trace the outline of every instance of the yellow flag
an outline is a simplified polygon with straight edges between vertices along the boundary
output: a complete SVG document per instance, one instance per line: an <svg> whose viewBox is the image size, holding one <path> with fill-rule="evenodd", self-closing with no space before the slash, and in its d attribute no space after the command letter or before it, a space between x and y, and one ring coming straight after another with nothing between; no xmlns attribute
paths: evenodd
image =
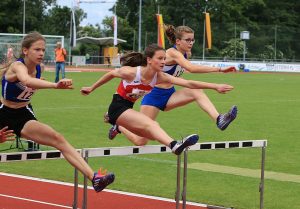
<svg viewBox="0 0 300 209"><path fill-rule="evenodd" d="M164 30L163 21L162 15L160 14L156 14L158 27L158 34L157 38L158 42L157 40L158 43L157 44L163 48L165 48Z"/></svg>
<svg viewBox="0 0 300 209"><path fill-rule="evenodd" d="M206 36L206 48L211 49L212 45L212 39L211 30L210 17L209 13L205 13L205 20Z"/></svg>

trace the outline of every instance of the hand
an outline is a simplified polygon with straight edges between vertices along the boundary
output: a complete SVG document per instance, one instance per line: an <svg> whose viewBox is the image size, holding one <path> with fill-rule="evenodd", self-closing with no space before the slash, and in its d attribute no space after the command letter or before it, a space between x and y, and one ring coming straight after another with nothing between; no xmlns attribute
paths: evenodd
<svg viewBox="0 0 300 209"><path fill-rule="evenodd" d="M72 83L72 79L63 79L59 80L59 81L56 86L56 89L73 89Z"/></svg>
<svg viewBox="0 0 300 209"><path fill-rule="evenodd" d="M1 129L0 130L0 143L2 143L6 141L10 141L15 140L15 133L14 135L13 130L8 130L8 127L7 126Z"/></svg>
<svg viewBox="0 0 300 209"><path fill-rule="evenodd" d="M226 84L217 84L217 86L215 90L219 93L224 94L228 92L229 91L231 91L234 87L230 85Z"/></svg>
<svg viewBox="0 0 300 209"><path fill-rule="evenodd" d="M236 72L237 71L235 67L231 66L230 67L222 68L220 68L220 72L227 73L232 72Z"/></svg>
<svg viewBox="0 0 300 209"><path fill-rule="evenodd" d="M80 91L82 95L87 96L88 95L93 91L91 87L82 87Z"/></svg>

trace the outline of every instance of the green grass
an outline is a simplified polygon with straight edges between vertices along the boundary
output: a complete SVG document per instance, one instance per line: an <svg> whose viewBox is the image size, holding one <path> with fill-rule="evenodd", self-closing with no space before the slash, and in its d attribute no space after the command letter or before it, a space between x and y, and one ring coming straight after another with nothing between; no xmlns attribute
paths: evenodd
<svg viewBox="0 0 300 209"><path fill-rule="evenodd" d="M300 74L265 74L237 73L235 74L206 74L198 75L186 74L184 78L221 83L228 83L234 86L234 90L226 95L222 95L210 90L206 91L212 101L220 112L225 112L234 104L238 105L239 111L238 118L225 132L219 131L209 117L193 103L189 105L167 112L162 112L157 119L161 125L172 137L177 138L192 133L199 133L201 142L218 141L268 139L268 146L266 156L266 170L291 174L300 175L299 163L300 159L299 151L300 145L300 101L299 92ZM67 73L67 77L74 78L75 90L40 90L34 97L32 103L38 119L48 124L64 135L74 147L79 148L123 146L133 145L121 135L112 141L107 139L107 131L110 126L101 122L118 84L120 80L116 79L100 88L88 97L81 96L79 92L80 88L91 84L97 80L102 73ZM116 173L116 182L109 188L126 191L173 198L176 184L176 157L171 154L149 155L117 157L91 158L88 162L96 170L100 165ZM258 189L259 179L190 169L188 175L187 199L191 201L244 209L259 208L259 194ZM14 173L50 179L72 182L73 178L73 168L64 160L49 160L47 161L34 161L7 163L1 163L0 171ZM236 149L232 150L193 152L189 152L189 163L199 162L253 169L260 169L261 149ZM265 208L272 209L299 209L300 201L297 196L300 192L300 184L273 180L265 180ZM45 77L49 80L54 80L54 73L45 73ZM8 142L0 145L1 150L8 148L12 143ZM134 108L139 109L139 101ZM42 146L46 150L51 148Z"/></svg>

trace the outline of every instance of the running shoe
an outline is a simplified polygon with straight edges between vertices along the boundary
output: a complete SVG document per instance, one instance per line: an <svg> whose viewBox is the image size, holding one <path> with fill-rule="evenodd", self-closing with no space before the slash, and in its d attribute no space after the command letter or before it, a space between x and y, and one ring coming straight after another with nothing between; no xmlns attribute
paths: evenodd
<svg viewBox="0 0 300 209"><path fill-rule="evenodd" d="M194 134L190 135L186 137L180 141L177 142L172 149L172 152L177 155L180 155L184 149L197 143L199 139L199 136L197 134Z"/></svg>
<svg viewBox="0 0 300 209"><path fill-rule="evenodd" d="M221 131L222 129L222 131L226 129L231 122L236 118L238 110L237 111L237 106L232 106L230 110L226 113L224 114L220 114L217 119L217 126Z"/></svg>
<svg viewBox="0 0 300 209"><path fill-rule="evenodd" d="M108 136L109 139L112 140L120 133L121 133L118 128L118 125L116 124L112 126L109 131Z"/></svg>
<svg viewBox="0 0 300 209"><path fill-rule="evenodd" d="M101 167L99 171L94 173L94 176L92 182L93 187L96 192L99 192L106 188L108 185L114 182L115 176L113 173L110 173L106 174L106 169L102 174Z"/></svg>

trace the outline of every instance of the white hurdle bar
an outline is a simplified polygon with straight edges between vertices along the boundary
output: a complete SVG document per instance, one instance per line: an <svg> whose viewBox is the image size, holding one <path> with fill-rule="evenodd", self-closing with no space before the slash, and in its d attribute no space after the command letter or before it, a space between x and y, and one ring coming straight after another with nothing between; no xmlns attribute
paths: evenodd
<svg viewBox="0 0 300 209"><path fill-rule="evenodd" d="M186 193L187 171L187 151L197 151L214 150L225 149L248 148L262 148L261 175L261 180L259 188L260 196L260 209L263 209L264 176L265 154L265 149L267 145L267 140L245 140L243 141L227 141L198 143L190 147L184 151L184 171L183 180L182 205L183 209L187 208L186 207ZM92 148L82 149L82 155L88 163L88 158L93 157L123 156L128 155L152 154L165 153L169 153L172 151L169 147L162 145L149 145L145 146L135 146L121 147L99 148ZM177 187L175 195L176 205L176 209L179 209L180 199L180 175L181 163L180 156L178 156L177 165ZM84 177L84 185L83 202L82 209L87 209L87 177ZM74 194L78 194L78 181L75 179L78 179L78 173L79 172L75 171ZM73 209L77 209L77 196L75 196L73 204Z"/></svg>
<svg viewBox="0 0 300 209"><path fill-rule="evenodd" d="M261 167L261 180L259 185L260 199L260 209L263 209L264 193L264 181L265 159L265 152L267 145L267 140L245 140L243 141L227 141L198 143L190 147L184 151L184 169L183 182L182 203L183 209L185 209L186 205L186 193L187 171L187 154L188 150L193 151L199 151L212 150L225 149L248 148L262 148ZM88 163L88 157L122 156L127 155L152 154L165 153L169 153L172 151L169 147L162 145L148 145L146 146L140 146L118 147L96 148L86 148L79 150L77 150ZM57 150L51 150L49 151L37 151L29 152L7 153L0 153L0 163L9 162L33 160L40 160L55 159L64 158L61 152ZM178 156L177 165L177 188L175 197L176 203L176 209L180 208L179 207L180 197L180 177L181 163L180 156ZM75 168L74 187L74 194L73 209L77 209L78 195L78 172ZM85 177L84 184L84 190L83 205L82 209L87 209L87 177Z"/></svg>

